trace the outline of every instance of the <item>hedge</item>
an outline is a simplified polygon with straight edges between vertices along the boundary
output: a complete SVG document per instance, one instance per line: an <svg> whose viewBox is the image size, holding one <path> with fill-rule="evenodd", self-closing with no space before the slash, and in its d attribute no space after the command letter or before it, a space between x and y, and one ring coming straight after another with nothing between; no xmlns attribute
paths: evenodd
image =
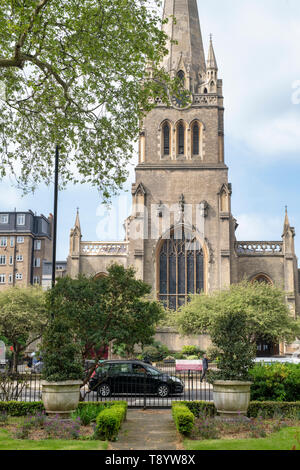
<svg viewBox="0 0 300 470"><path fill-rule="evenodd" d="M300 364L278 363L274 363L272 364L257 364L254 368L250 370L251 380L253 383L251 387L251 401L267 401L290 402L294 402L300 399Z"/></svg>
<svg viewBox="0 0 300 470"><path fill-rule="evenodd" d="M5 411L11 416L18 417L36 413L36 412L40 412L45 411L45 409L42 401L33 402L15 401L0 401L0 412ZM119 403L127 406L127 402L123 401L116 402L114 401L107 401L105 402L79 402L78 409L80 409L86 406L94 406L99 409L99 413L103 408L103 404L107 409Z"/></svg>
<svg viewBox="0 0 300 470"><path fill-rule="evenodd" d="M201 401L181 401L179 402L173 402L173 404L183 404L192 412L195 417L198 417L203 413L208 416L213 416L216 414L216 410L215 406L213 402Z"/></svg>
<svg viewBox="0 0 300 470"><path fill-rule="evenodd" d="M95 432L96 437L102 440L108 440L112 441L116 439L122 423L125 420L127 411L127 402L123 402L116 402L111 406L106 408L99 413L96 419L96 423Z"/></svg>
<svg viewBox="0 0 300 470"><path fill-rule="evenodd" d="M8 413L11 416L17 417L24 416L30 414L36 414L34 413L45 411L45 409L42 401L34 402L12 401L0 401L0 413L4 411Z"/></svg>
<svg viewBox="0 0 300 470"><path fill-rule="evenodd" d="M251 401L247 413L247 417L254 417L261 416L267 418L272 418L277 415L288 417L300 417L300 402L287 402L267 401L263 402L259 401Z"/></svg>
<svg viewBox="0 0 300 470"><path fill-rule="evenodd" d="M189 434L192 430L194 426L195 417L194 415L185 404L176 402L172 404L172 414L177 430L182 434Z"/></svg>

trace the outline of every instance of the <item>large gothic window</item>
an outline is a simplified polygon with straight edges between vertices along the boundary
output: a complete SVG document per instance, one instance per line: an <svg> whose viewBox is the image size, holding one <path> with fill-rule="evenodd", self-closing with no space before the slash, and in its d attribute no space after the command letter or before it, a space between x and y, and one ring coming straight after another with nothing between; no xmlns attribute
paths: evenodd
<svg viewBox="0 0 300 470"><path fill-rule="evenodd" d="M200 293L204 290L204 260L203 251L199 242L187 240L183 235L181 239L175 239L173 234L170 238L165 240L161 248L159 255L159 300L163 302L165 306L171 309L176 309L187 302L189 294Z"/></svg>

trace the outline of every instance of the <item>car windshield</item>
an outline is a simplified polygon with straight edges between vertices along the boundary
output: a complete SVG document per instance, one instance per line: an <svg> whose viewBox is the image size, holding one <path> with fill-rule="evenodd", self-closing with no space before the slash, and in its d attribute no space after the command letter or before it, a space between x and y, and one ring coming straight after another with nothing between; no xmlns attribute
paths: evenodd
<svg viewBox="0 0 300 470"><path fill-rule="evenodd" d="M148 373L152 375L160 375L163 373L157 369L156 369L152 367L148 367L146 368Z"/></svg>

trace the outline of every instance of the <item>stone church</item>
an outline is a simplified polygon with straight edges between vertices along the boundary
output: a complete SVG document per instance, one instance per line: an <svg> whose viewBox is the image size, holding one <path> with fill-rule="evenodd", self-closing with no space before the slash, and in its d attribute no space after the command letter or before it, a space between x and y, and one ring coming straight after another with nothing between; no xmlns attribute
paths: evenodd
<svg viewBox="0 0 300 470"><path fill-rule="evenodd" d="M299 313L299 272L294 246L295 229L290 224L286 210L282 236L275 241L238 241L235 235L238 224L231 211L232 187L228 180L228 169L224 154L224 110L222 86L212 41L210 41L207 59L204 51L196 0L165 0L163 18L170 18L163 28L170 39L168 55L164 57L163 65L173 77L177 75L185 89L189 91L191 99L187 103L171 95L169 106L157 99L156 106L146 117L141 126L139 142L139 161L135 170L136 178L132 186L133 210L125 222L125 241L109 242L83 242L78 212L70 237L70 249L67 264L68 274L75 278L80 272L90 275L105 275L108 266L113 262L135 267L137 276L152 286L154 295L169 308L176 309L187 301L188 294L214 291L245 279L269 282L285 289L292 315ZM174 331L160 330L156 336L172 350L178 350L184 344L196 344L206 348L207 338L181 338ZM283 347L280 352L289 352L297 348L297 344ZM260 345L262 354L271 353L266 345ZM176 19L176 25L172 20L172 14Z"/></svg>

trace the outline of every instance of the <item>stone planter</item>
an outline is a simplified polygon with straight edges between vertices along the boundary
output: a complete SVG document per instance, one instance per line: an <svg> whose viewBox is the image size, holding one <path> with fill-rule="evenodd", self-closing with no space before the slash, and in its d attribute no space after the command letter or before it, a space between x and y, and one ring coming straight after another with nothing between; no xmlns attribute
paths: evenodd
<svg viewBox="0 0 300 470"><path fill-rule="evenodd" d="M54 382L42 381L42 400L47 414L51 416L58 415L62 418L69 418L71 413L76 410L79 401L80 393L80 386L83 381L75 380L70 381Z"/></svg>
<svg viewBox="0 0 300 470"><path fill-rule="evenodd" d="M213 387L213 398L217 411L221 417L225 417L229 418L236 417L241 414L242 415L246 415L247 411L250 401L250 389L252 382L234 381L223 381L219 380L214 382Z"/></svg>

